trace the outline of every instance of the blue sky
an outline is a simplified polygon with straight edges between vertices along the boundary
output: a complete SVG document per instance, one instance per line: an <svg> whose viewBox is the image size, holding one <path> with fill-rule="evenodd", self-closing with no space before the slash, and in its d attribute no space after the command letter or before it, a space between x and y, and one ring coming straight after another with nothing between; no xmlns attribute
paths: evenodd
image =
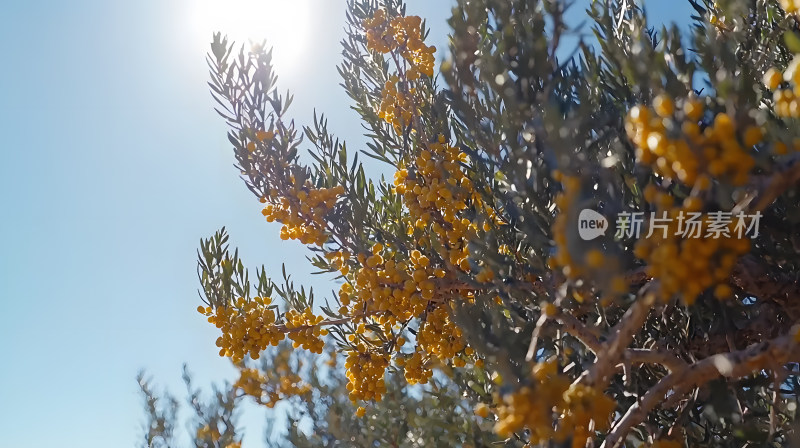
<svg viewBox="0 0 800 448"><path fill-rule="evenodd" d="M206 84L207 71L204 59L214 14L198 19L199 0L118 2L79 0L70 2L32 0L1 2L0 33L3 61L0 73L0 232L3 248L0 257L0 349L0 431L8 447L132 447L138 440L143 411L134 376L142 367L182 399L181 365L188 363L199 385L233 377L232 367L214 352L215 329L193 310L198 304L195 254L199 240L225 225L249 266L265 264L269 272L279 272L282 261L300 278L327 289L321 278L310 279L301 246L280 241L276 225L264 223L260 205L238 178L222 121L215 115ZM311 122L313 107L329 116L329 128L355 146L361 141L359 124L339 83L337 69L344 23L344 2L325 0L262 1L281 4L264 35L285 46L275 49L285 66L278 66L279 90L295 93L292 115L301 124ZM409 12L430 19L432 42L444 50L449 0L409 0ZM655 0L647 4L654 21L686 20L689 3ZM261 446L260 410L241 420L250 430L245 441ZM285 7L306 4L299 16ZM305 38L289 34L304 30Z"/></svg>

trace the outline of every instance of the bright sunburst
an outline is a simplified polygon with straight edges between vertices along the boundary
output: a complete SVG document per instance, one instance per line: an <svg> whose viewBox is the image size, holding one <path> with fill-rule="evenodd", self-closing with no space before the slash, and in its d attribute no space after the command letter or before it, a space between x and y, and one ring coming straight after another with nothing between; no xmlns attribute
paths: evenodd
<svg viewBox="0 0 800 448"><path fill-rule="evenodd" d="M310 18L309 0L198 0L194 3L193 14L193 26L200 42L209 42L213 32L220 31L238 44L246 43L250 40L257 42L266 39L268 48L273 46L273 61L278 74L283 76L292 74L300 69L299 64L308 39Z"/></svg>

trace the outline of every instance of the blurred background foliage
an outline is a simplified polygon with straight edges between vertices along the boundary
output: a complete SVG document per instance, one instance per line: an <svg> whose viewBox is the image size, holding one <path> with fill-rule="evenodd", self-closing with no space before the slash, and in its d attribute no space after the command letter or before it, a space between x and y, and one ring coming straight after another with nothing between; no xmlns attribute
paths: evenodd
<svg viewBox="0 0 800 448"><path fill-rule="evenodd" d="M473 404L460 393L455 382L445 375L437 375L427 387L411 386L397 373L386 375L387 394L384 400L370 407L363 418L356 415L357 406L348 399L347 381L339 358L330 350L318 357L299 350L293 350L290 344L284 343L266 350L258 362L252 364L264 372L275 372L277 365L284 363L308 363L301 380L308 388L308 392L288 397L278 412L268 412L265 447L405 447L452 446L474 447L489 446L498 439L491 431L492 423L473 414ZM177 410L181 402L168 392L155 390L152 380L141 374L138 378L146 408L141 447L178 447L176 433L184 428L190 436L190 446L222 448L237 447L242 435L236 419L242 400L254 399L232 384L217 385L205 394L193 385L190 373L185 369L184 376L188 391L185 402L191 411L188 421L179 421ZM274 385L282 380L273 377Z"/></svg>

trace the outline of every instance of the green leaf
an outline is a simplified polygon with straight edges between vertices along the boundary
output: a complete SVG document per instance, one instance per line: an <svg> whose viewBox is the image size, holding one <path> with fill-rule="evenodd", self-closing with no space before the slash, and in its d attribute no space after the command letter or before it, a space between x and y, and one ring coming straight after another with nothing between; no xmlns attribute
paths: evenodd
<svg viewBox="0 0 800 448"><path fill-rule="evenodd" d="M791 31L786 31L783 35L784 40L789 50L794 53L800 53L800 37L795 33Z"/></svg>

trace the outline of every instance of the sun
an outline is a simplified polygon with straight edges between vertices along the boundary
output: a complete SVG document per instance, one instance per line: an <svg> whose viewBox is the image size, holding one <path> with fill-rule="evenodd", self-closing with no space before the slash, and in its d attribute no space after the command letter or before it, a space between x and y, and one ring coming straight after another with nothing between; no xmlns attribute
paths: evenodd
<svg viewBox="0 0 800 448"><path fill-rule="evenodd" d="M273 63L279 76L291 75L301 69L299 65L308 40L311 8L308 0L197 0L193 2L192 26L200 42L207 43L214 32L220 32L239 45L266 40L268 48L273 47Z"/></svg>

